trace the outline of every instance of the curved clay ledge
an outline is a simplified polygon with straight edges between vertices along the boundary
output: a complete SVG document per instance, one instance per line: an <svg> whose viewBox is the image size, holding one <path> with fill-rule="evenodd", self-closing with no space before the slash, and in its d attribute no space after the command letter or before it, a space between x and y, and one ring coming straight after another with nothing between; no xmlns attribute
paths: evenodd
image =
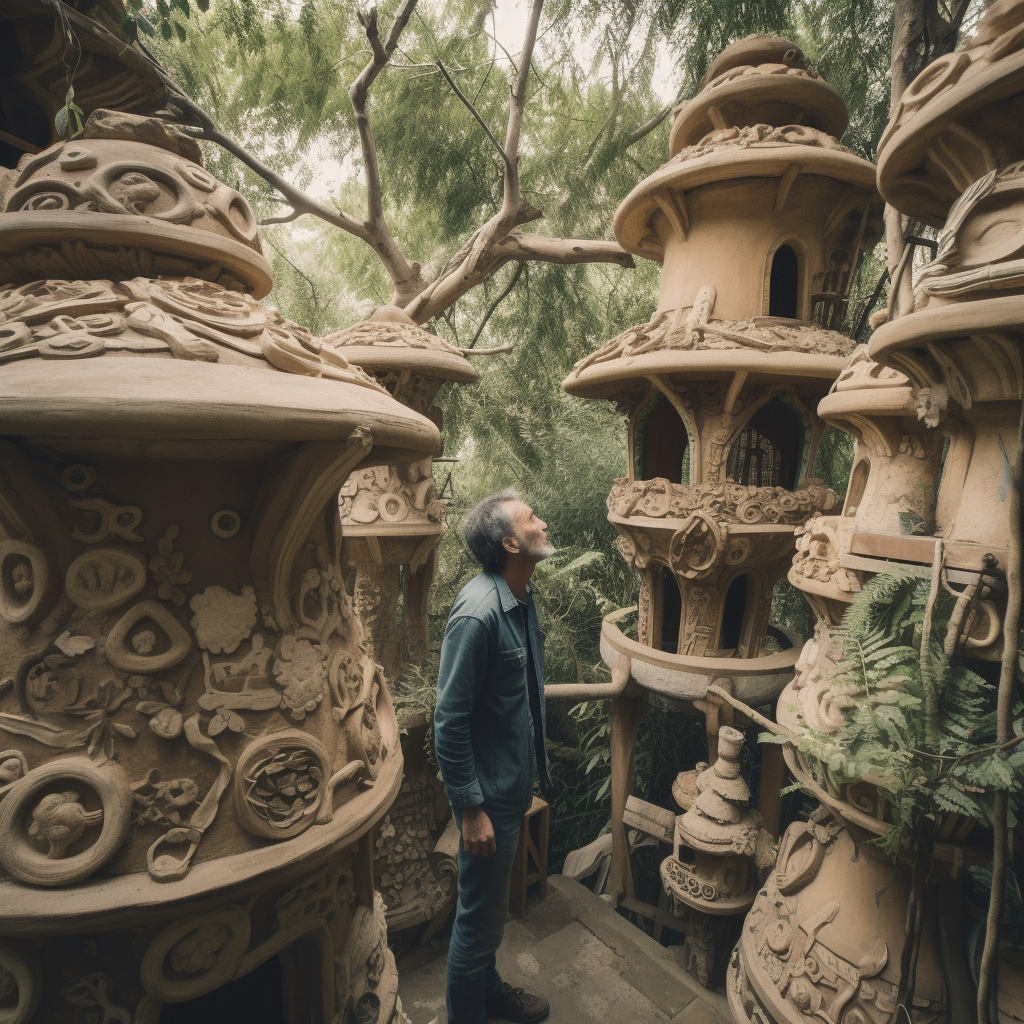
<svg viewBox="0 0 1024 1024"><path fill-rule="evenodd" d="M820 176L864 189L866 194L875 194L875 166L856 154L795 144L764 148L726 149L681 162L669 162L639 183L619 206L613 220L614 234L623 248L635 255L661 261L650 246L644 247L642 241L651 235L650 219L659 208L655 196L669 191L686 192L704 185L723 183L744 178L781 178L798 165L802 176Z"/></svg>
<svg viewBox="0 0 1024 1024"><path fill-rule="evenodd" d="M130 232L133 245L150 247L158 256L165 253L197 265L209 261L238 276L256 299L264 298L273 288L273 271L265 257L250 246L218 234L193 228L185 232L170 229L166 222L143 216L127 217L123 215L89 211L66 210L42 212L5 212L0 227L0 256L14 256L29 248L60 244L70 238L89 244L101 246L124 246L126 232Z"/></svg>
<svg viewBox="0 0 1024 1024"><path fill-rule="evenodd" d="M795 664L800 654L800 644L794 639L794 646L789 650L757 658L743 659L684 656L658 651L626 637L616 622L636 609L628 608L611 613L603 619L600 648L603 660L614 671L615 665L622 656L630 658L630 677L643 688L674 698L690 702L705 698L709 685L724 678L733 679L733 695L748 704L757 705L776 698L793 676Z"/></svg>
<svg viewBox="0 0 1024 1024"><path fill-rule="evenodd" d="M956 128L962 125L975 131L985 121L977 116L1005 102L1009 118L1015 120L1012 103L1024 86L1024 50L1014 51L991 63L974 48L951 54L932 63L906 91L897 112L903 122L886 129L879 147L877 171L878 189L886 200L901 212L935 227L941 227L964 187L963 183L952 183L944 173L939 181L929 158L929 150L947 134L954 140ZM1012 150L1020 150L1013 137L1000 136L1000 145L1012 144ZM1005 153L1004 162L1009 163L1020 158L1018 151ZM906 110L909 103L917 103L916 109Z"/></svg>
<svg viewBox="0 0 1024 1024"><path fill-rule="evenodd" d="M333 821L309 829L299 837L237 855L208 861L196 865L185 878L168 883L155 881L144 871L116 878L95 877L70 889L45 889L9 882L0 883L0 904L4 909L4 926L9 932L25 935L118 927L128 909L136 913L149 908L171 914L186 901L210 897L226 903L233 895L265 887L271 875L285 871L290 878L304 870L314 870L318 863L330 857L332 852L352 845L383 817L399 792L404 765L396 735L387 737L389 749L394 751L381 768L372 788L359 794L336 809Z"/></svg>
<svg viewBox="0 0 1024 1024"><path fill-rule="evenodd" d="M613 392L618 382L660 374L669 374L681 378L703 379L718 373L746 373L752 378L762 375L775 383L782 383L790 379L832 380L838 377L849 361L849 355L824 355L819 353L790 351L762 352L747 348L703 350L684 349L663 350L626 357L618 357L571 372L561 384L566 393L579 397L602 398Z"/></svg>
<svg viewBox="0 0 1024 1024"><path fill-rule="evenodd" d="M902 316L879 327L868 342L868 353L872 359L882 362L892 353L931 342L961 338L974 332L990 333L1001 329L1019 332L1024 319L1024 295L1008 295L953 303L922 309Z"/></svg>
<svg viewBox="0 0 1024 1024"><path fill-rule="evenodd" d="M438 428L423 416L397 405L381 388L348 386L336 381L222 363L194 362L168 358L107 355L97 359L64 361L33 359L4 367L0 398L0 433L35 437L104 437L134 439L245 439L281 441L337 441L347 439L357 427L369 428L374 443L372 463L417 460L433 454L439 446ZM396 459L390 449L403 449L405 456Z"/></svg>
<svg viewBox="0 0 1024 1024"><path fill-rule="evenodd" d="M757 106L770 103L789 104L805 113L801 125L814 128L838 139L846 130L849 120L845 103L840 94L823 79L802 74L758 74L755 67L751 67L752 73L723 82L709 82L700 93L681 108L672 127L669 145L670 154L674 156L687 146L695 143L717 128L708 111L713 108L720 110L729 104Z"/></svg>

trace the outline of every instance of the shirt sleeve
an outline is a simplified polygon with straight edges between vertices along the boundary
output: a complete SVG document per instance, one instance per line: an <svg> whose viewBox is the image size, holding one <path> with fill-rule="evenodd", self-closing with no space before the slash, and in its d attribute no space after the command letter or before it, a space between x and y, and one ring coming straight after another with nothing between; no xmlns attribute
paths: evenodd
<svg viewBox="0 0 1024 1024"><path fill-rule="evenodd" d="M487 671L489 637L485 622L473 616L461 616L449 622L442 645L434 721L434 738L435 750L446 792L453 806L461 807L482 805L484 798L477 774L471 739L471 723L473 711L485 681Z"/></svg>

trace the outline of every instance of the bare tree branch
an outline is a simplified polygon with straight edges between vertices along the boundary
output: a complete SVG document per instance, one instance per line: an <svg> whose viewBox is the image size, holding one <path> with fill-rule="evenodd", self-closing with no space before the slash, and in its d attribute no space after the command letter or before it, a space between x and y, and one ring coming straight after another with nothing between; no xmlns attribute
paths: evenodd
<svg viewBox="0 0 1024 1024"><path fill-rule="evenodd" d="M501 156L506 168L506 172L511 171L511 164L508 156L474 105L462 92L440 60L436 62L443 76L456 95L469 111L480 125Z"/></svg>
<svg viewBox="0 0 1024 1024"><path fill-rule="evenodd" d="M658 112L647 121L640 125L627 135L623 141L622 148L626 149L634 145L653 131L664 121L680 101L681 97L678 97L671 102L662 107Z"/></svg>
<svg viewBox="0 0 1024 1024"><path fill-rule="evenodd" d="M520 65L512 95L504 149L508 162L504 188L503 211L510 215L520 202L518 164L520 135L530 67L538 29L543 0L533 0L522 52L520 56Z"/></svg>
<svg viewBox="0 0 1024 1024"><path fill-rule="evenodd" d="M408 261L393 238L385 216L377 151L366 106L370 88L392 57L418 0L403 0L385 41L381 36L375 7L360 17L372 55L348 91L356 120L366 175L367 217L363 222L344 211L317 201L294 186L215 125L215 121L176 84L164 68L149 53L145 55L162 78L178 111L177 124L192 137L216 143L268 183L279 195L288 212L262 220L261 224L287 224L308 213L363 240L372 247L391 278L394 289L390 302L401 307L420 324L445 312L461 297L507 263L533 260L561 264L601 262L632 268L632 258L614 242L550 238L515 230L544 214L521 198L518 163L523 114L543 0L533 0L518 68L512 60L509 115L504 146L492 134L472 103L462 94L445 66L437 63L459 100L465 103L502 156L504 164L502 207L462 245L431 284L424 281L419 263Z"/></svg>
<svg viewBox="0 0 1024 1024"><path fill-rule="evenodd" d="M396 15L386 43L382 42L378 28L376 7L359 16L372 51L372 57L349 89L349 97L355 115L365 169L367 193L367 228L371 237L369 241L387 270L395 287L394 304L403 305L424 286L419 263L409 263L393 238L384 213L379 166L376 147L366 105L369 89L382 69L388 64L400 37L416 6L417 0L404 0Z"/></svg>
<svg viewBox="0 0 1024 1024"><path fill-rule="evenodd" d="M172 93L172 100L182 113L184 122L177 126L194 138L212 142L224 149L273 187L298 216L307 213L318 217L372 244L372 240L367 226L345 213L314 200L259 160L233 138L218 129L210 116L192 100L164 73L167 86Z"/></svg>
<svg viewBox="0 0 1024 1024"><path fill-rule="evenodd" d="M532 260L564 265L587 263L612 263L628 269L635 268L633 257L614 241L573 239L564 239L523 232L513 232L494 246L494 253L505 259Z"/></svg>
<svg viewBox="0 0 1024 1024"><path fill-rule="evenodd" d="M500 303L511 293L518 281L526 265L525 262L519 262L516 269L508 283L490 305L487 310L467 348L463 350L463 354L473 349L480 337L487 323Z"/></svg>
<svg viewBox="0 0 1024 1024"><path fill-rule="evenodd" d="M272 217L263 219L258 222L260 226L266 226L279 224L290 223L297 219L302 214L297 210L293 209L290 213L282 216Z"/></svg>
<svg viewBox="0 0 1024 1024"><path fill-rule="evenodd" d="M510 344L484 349L460 348L457 350L464 356L488 356L510 352L514 350L514 346Z"/></svg>

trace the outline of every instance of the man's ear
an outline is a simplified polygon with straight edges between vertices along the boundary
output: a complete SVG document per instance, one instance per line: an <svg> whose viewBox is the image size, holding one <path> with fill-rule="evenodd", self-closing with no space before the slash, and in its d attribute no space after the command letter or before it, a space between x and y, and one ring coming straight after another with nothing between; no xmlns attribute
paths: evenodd
<svg viewBox="0 0 1024 1024"><path fill-rule="evenodd" d="M505 536L502 540L503 546L507 552L515 554L519 553L519 544L517 540L514 536Z"/></svg>

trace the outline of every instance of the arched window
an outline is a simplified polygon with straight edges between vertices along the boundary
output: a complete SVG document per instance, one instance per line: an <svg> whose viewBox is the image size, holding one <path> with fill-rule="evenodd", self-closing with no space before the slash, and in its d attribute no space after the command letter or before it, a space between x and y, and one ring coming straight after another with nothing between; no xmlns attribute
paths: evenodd
<svg viewBox="0 0 1024 1024"><path fill-rule="evenodd" d="M659 641L657 645L661 651L673 654L678 652L682 599L675 573L663 565L660 569L660 589L661 625Z"/></svg>
<svg viewBox="0 0 1024 1024"><path fill-rule="evenodd" d="M731 446L726 465L727 477L734 482L754 486L781 486L790 490L795 490L800 469L804 432L804 425L799 414L780 397L775 397L758 409Z"/></svg>
<svg viewBox="0 0 1024 1024"><path fill-rule="evenodd" d="M796 319L799 315L799 265L796 251L789 245L780 245L773 257L769 280L769 295L768 316Z"/></svg>
<svg viewBox="0 0 1024 1024"><path fill-rule="evenodd" d="M683 483L683 468L688 446L688 434L684 423L672 403L661 394L637 428L639 436L636 448L639 454L639 464L636 468L637 479L647 480L662 477L676 484Z"/></svg>
<svg viewBox="0 0 1024 1024"><path fill-rule="evenodd" d="M719 647L723 651L734 650L739 647L743 634L744 621L746 612L749 587L749 575L743 574L736 577L730 585L724 601L723 608Z"/></svg>

